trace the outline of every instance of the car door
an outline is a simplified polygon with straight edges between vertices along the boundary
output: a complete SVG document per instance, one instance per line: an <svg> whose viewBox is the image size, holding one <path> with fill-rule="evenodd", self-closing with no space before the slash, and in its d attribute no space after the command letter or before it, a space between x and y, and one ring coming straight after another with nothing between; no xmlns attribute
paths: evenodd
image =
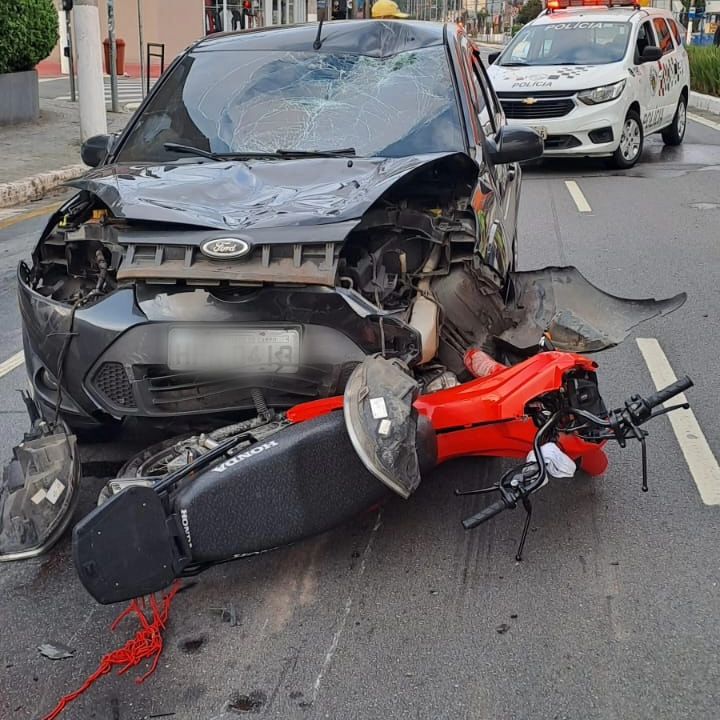
<svg viewBox="0 0 720 720"><path fill-rule="evenodd" d="M659 46L663 53L663 57L658 62L658 84L657 88L658 106L662 113L659 127L664 127L672 122L675 111L680 90L678 80L680 75L679 68L679 61L676 54L671 31L664 17L654 17L653 24Z"/></svg>
<svg viewBox="0 0 720 720"><path fill-rule="evenodd" d="M512 264L517 256L517 226L520 190L521 174L519 163L511 163L495 166L499 182L499 187L502 199L503 226L508 240L511 244ZM501 129L505 124L505 118L500 103L487 75L478 53L473 53L472 62L473 76L477 83L484 100L485 108L480 114L480 121L485 137L498 139Z"/></svg>
<svg viewBox="0 0 720 720"><path fill-rule="evenodd" d="M636 94L641 110L641 119L645 135L659 128L662 120L662 109L660 103L660 97L658 93L659 79L659 73L656 62L641 62L642 51L647 47L656 46L657 42L652 22L649 18L638 25L635 41L634 56L634 66L632 70L636 87Z"/></svg>
<svg viewBox="0 0 720 720"><path fill-rule="evenodd" d="M489 121L494 114L492 107L488 105L479 80L475 75L473 67L473 51L469 41L463 33L451 39L450 44L463 108L467 111L466 118L469 145L479 167L478 180L469 200L476 219L477 233L476 253L481 265L493 269L496 281L504 284L513 263L512 233L515 228L507 226L506 205L507 167L494 165L488 158L485 145L485 131L493 133L495 125Z"/></svg>

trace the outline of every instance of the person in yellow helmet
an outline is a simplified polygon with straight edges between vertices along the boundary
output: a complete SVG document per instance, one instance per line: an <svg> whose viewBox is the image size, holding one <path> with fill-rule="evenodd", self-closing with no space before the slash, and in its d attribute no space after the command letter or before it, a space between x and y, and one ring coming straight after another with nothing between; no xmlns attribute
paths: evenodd
<svg viewBox="0 0 720 720"><path fill-rule="evenodd" d="M375 19L380 19L399 18L401 19L410 17L410 15L400 11L399 7L394 0L378 0L372 5L371 16Z"/></svg>

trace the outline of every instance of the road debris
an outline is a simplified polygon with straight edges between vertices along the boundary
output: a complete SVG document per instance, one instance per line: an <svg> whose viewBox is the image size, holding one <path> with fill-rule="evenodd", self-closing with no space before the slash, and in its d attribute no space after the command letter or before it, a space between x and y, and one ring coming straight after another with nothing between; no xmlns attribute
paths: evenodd
<svg viewBox="0 0 720 720"><path fill-rule="evenodd" d="M73 657L75 650L61 643L54 642L56 643L45 643L38 646L39 652L44 656L52 660L59 660Z"/></svg>
<svg viewBox="0 0 720 720"><path fill-rule="evenodd" d="M167 625L171 603L181 586L180 582L176 581L162 598L161 605L153 594L149 599L151 618L147 617L145 609L146 604L144 599L134 599L110 626L113 632L121 621L132 614L136 616L141 627L134 636L122 647L104 656L97 668L76 691L62 697L56 706L43 720L55 720L68 705L84 693L101 677L110 673L114 666L119 666L118 675L122 675L145 660L153 659L148 671L135 679L136 684L141 684L156 670L164 645L163 631Z"/></svg>

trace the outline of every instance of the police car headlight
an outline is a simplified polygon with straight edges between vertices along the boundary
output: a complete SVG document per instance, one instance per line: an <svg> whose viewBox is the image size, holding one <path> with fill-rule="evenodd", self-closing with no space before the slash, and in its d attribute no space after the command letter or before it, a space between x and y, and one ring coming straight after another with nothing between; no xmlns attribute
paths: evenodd
<svg viewBox="0 0 720 720"><path fill-rule="evenodd" d="M590 105L607 102L617 98L621 95L626 83L624 79L616 83L578 92L578 99L584 103Z"/></svg>

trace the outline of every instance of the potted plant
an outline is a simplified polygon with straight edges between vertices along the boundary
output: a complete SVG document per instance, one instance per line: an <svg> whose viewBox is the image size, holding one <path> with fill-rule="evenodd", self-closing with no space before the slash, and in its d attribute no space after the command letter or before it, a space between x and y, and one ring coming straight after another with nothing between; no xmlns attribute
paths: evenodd
<svg viewBox="0 0 720 720"><path fill-rule="evenodd" d="M52 0L0 0L0 99L0 125L38 120L39 114L39 95L36 65L50 54L58 41L58 13Z"/></svg>

